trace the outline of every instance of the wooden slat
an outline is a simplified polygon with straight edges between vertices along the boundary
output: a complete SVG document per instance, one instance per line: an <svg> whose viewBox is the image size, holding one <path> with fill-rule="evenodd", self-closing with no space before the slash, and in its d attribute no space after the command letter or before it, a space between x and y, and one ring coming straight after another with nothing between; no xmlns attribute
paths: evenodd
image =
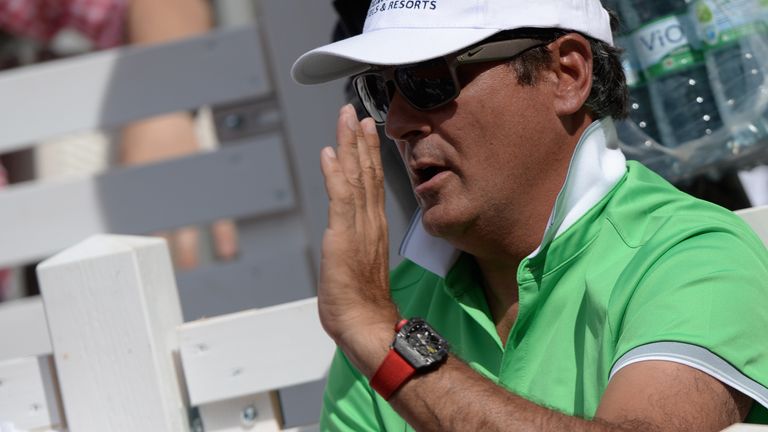
<svg viewBox="0 0 768 432"><path fill-rule="evenodd" d="M215 152L196 155L151 165L111 171L101 175L63 182L23 184L0 191L0 208L14 209L0 213L0 237L6 247L0 247L0 265L17 264L52 255L90 235L98 233L142 234L163 229L211 221L221 217L239 217L280 212L294 207L295 201L288 167L281 141L276 135Z"/></svg>
<svg viewBox="0 0 768 432"><path fill-rule="evenodd" d="M51 354L52 350L43 303L40 297L32 297L4 303L0 303L0 342L0 361L26 357L42 356Z"/></svg>
<svg viewBox="0 0 768 432"><path fill-rule="evenodd" d="M155 431L182 432L188 430L187 414L172 353L177 348L175 328L183 322L168 249L161 239L101 235L92 237L42 263L37 269L49 323L60 385L69 429L78 432L116 432Z"/></svg>
<svg viewBox="0 0 768 432"><path fill-rule="evenodd" d="M239 250L242 255L257 256L268 255L272 247L277 247L281 250L297 250L306 248L308 240L307 228L304 216L299 211L298 205L295 211L282 213L267 217L259 216L238 219L237 223Z"/></svg>
<svg viewBox="0 0 768 432"><path fill-rule="evenodd" d="M112 127L157 114L262 95L270 92L258 31L255 27L246 27L234 30L222 30L186 40L155 46L132 46L18 69L0 73L0 116L3 126L0 132L0 153L19 148L39 140L70 132Z"/></svg>
<svg viewBox="0 0 768 432"><path fill-rule="evenodd" d="M177 278L185 321L237 312L248 309L268 307L312 297L316 295L307 249L290 250L282 248L279 244L265 243L264 250L271 249L272 254L254 258L254 254L245 255L233 262L210 265L197 270L179 273Z"/></svg>
<svg viewBox="0 0 768 432"><path fill-rule="evenodd" d="M768 206L763 206L761 207L751 208L738 211L735 213L743 218L763 241L768 246Z"/></svg>
<svg viewBox="0 0 768 432"><path fill-rule="evenodd" d="M281 139L277 136L271 136L203 155L144 167L134 170L115 171L103 177L99 182L100 203L109 231L117 233L143 233L154 230L175 227L184 224L212 221L220 217L238 218L249 215L263 215L294 208L294 199L289 170Z"/></svg>
<svg viewBox="0 0 768 432"><path fill-rule="evenodd" d="M316 299L312 298L274 307L244 312L185 324L179 328L179 349L192 405L201 405L268 391L301 383L318 380L326 375L335 347L333 342L323 331L317 313Z"/></svg>
<svg viewBox="0 0 768 432"><path fill-rule="evenodd" d="M12 423L16 429L23 430L50 428L60 426L60 418L55 391L51 385L51 378L50 357L30 357L8 360L0 362L0 423L7 422Z"/></svg>

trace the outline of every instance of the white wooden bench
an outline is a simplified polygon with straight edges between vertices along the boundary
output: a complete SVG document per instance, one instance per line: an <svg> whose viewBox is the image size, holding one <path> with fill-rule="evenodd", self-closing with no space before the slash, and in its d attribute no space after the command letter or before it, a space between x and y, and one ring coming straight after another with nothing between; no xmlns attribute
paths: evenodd
<svg viewBox="0 0 768 432"><path fill-rule="evenodd" d="M68 427L73 431L180 431L188 428L190 407L197 408L205 431L282 431L279 408L271 392L284 387L320 379L326 374L335 347L320 327L314 298L272 307L252 310L184 323L169 254L164 241L148 237L97 235L44 261L38 269L57 372ZM31 356L28 368L37 365L37 359Z"/></svg>

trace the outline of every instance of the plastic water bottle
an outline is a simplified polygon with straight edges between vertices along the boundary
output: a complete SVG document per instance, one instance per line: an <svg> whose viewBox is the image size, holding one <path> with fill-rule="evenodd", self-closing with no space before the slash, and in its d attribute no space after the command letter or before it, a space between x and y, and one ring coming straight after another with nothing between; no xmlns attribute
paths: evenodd
<svg viewBox="0 0 768 432"><path fill-rule="evenodd" d="M765 47L768 42L768 25L765 20L766 2L759 0L696 0L690 7L690 15L696 26L697 37L701 40L711 83L719 110L725 122L733 131L736 146L733 150L755 143L768 135L768 130L765 119L761 119L755 109L758 98L766 96L766 70Z"/></svg>
<svg viewBox="0 0 768 432"><path fill-rule="evenodd" d="M630 119L634 121L638 128L655 141L660 142L661 140L653 111L648 83L638 61L630 38L619 38L618 45L626 49L622 57L622 62L630 91L630 98L629 115Z"/></svg>
<svg viewBox="0 0 768 432"><path fill-rule="evenodd" d="M696 49L690 36L694 34L685 0L625 0L618 4L632 34L633 46L645 75L649 81L650 95L662 142L665 146L674 147L711 134L723 125L710 84L702 52Z"/></svg>
<svg viewBox="0 0 768 432"><path fill-rule="evenodd" d="M617 0L604 0L602 5L606 8L618 14L621 25L621 35L615 39L615 45L623 51L621 59L622 64L630 92L629 111L629 119L633 121L639 131L658 142L660 139L650 100L650 96L647 81L642 71L634 50L631 39L624 31L625 20L621 13ZM621 125L618 130L620 139L627 145L638 145L642 143L643 137L627 132L627 125Z"/></svg>

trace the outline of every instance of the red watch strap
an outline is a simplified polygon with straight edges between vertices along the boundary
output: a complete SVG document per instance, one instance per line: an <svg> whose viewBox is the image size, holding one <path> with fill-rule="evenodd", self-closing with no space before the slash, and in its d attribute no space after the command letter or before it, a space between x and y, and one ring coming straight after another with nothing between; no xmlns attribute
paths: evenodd
<svg viewBox="0 0 768 432"><path fill-rule="evenodd" d="M390 398L392 394L413 376L415 372L415 368L408 363L400 354L393 349L390 349L386 357L370 381L371 387L381 395L386 401Z"/></svg>

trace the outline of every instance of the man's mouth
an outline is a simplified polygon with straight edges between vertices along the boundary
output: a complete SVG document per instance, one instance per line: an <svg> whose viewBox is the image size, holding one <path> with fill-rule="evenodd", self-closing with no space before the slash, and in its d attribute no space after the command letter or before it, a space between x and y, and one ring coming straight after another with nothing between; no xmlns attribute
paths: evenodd
<svg viewBox="0 0 768 432"><path fill-rule="evenodd" d="M439 166L427 166L429 167L421 168L414 171L417 177L418 184L423 184L427 182L440 173L449 170L445 167Z"/></svg>

